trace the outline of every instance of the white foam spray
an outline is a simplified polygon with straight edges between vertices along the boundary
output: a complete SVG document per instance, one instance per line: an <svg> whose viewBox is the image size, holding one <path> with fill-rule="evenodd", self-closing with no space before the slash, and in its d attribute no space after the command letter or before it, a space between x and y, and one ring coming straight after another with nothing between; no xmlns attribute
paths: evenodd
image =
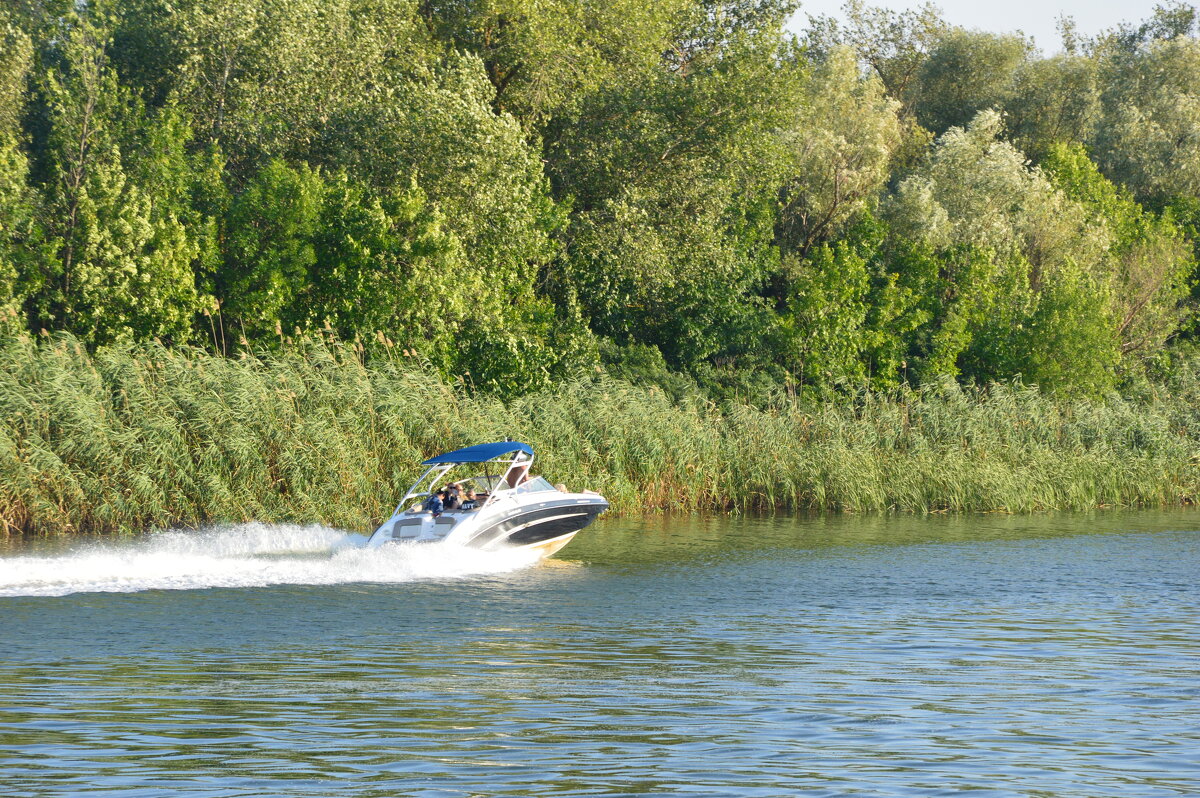
<svg viewBox="0 0 1200 798"><path fill-rule="evenodd" d="M502 573L525 567L537 561L537 554L526 551L487 552L444 544L402 545L389 544L375 549L364 548L366 536L320 526L274 525L253 523L188 532L175 531L153 534L133 542L113 542L85 545L52 555L0 557L0 596L58 596L84 592L133 592L158 589L186 590L220 587L251 587L288 584L321 585L352 583L396 583Z"/></svg>

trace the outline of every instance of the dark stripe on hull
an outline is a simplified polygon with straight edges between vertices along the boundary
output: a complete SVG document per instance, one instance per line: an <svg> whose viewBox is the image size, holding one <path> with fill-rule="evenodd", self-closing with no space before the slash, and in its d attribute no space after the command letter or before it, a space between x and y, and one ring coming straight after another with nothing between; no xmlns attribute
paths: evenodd
<svg viewBox="0 0 1200 798"><path fill-rule="evenodd" d="M587 526L602 512L608 508L607 504L597 505L564 505L546 508L514 516L487 527L471 539L466 545L478 548L488 547L502 543L513 545L529 545L552 539L572 532L576 532Z"/></svg>

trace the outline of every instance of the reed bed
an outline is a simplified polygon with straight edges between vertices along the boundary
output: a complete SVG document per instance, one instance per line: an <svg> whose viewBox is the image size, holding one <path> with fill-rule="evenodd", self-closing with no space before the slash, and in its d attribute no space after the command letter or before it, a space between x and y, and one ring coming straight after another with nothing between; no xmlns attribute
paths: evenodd
<svg viewBox="0 0 1200 798"><path fill-rule="evenodd" d="M541 473L604 493L617 511L800 511L1008 512L1195 503L1200 495L1200 377L1194 374L1141 400L1057 400L1022 385L964 389L951 382L885 394L865 393L825 404L788 399L768 408L717 407L698 398L678 404L660 392L601 377L582 379L507 403L453 386L428 373L388 361L365 366L354 347L304 343L279 354L225 358L190 349L147 345L107 348L91 354L68 335L35 340L23 336L0 343L0 530L7 534L108 533L248 520L326 524L366 531L387 515L426 455L507 435L531 443L538 452Z"/></svg>

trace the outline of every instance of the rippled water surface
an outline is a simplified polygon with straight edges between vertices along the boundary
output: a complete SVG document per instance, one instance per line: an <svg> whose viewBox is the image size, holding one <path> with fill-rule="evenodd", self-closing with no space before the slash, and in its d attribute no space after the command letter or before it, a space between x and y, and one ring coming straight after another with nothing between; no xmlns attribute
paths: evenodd
<svg viewBox="0 0 1200 798"><path fill-rule="evenodd" d="M436 548L364 551L359 536L321 528L246 526L126 542L0 548L0 795L259 796L709 795L713 796L884 795L1168 796L1200 793L1200 512L1154 512L1089 516L605 521L588 529L555 559L541 564Z"/></svg>

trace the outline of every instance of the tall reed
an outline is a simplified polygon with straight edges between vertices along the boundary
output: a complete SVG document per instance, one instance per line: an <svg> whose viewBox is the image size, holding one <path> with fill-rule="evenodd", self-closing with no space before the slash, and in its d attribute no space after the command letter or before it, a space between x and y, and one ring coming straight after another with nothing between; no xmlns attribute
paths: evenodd
<svg viewBox="0 0 1200 798"><path fill-rule="evenodd" d="M558 481L603 492L618 511L664 510L1008 511L1195 503L1200 495L1200 376L1195 375L1148 399L1057 400L1021 385L966 389L953 384L854 396L832 403L785 401L772 408L718 408L699 399L677 404L662 393L604 378L584 379L507 403L451 386L422 370L387 361L366 368L352 347L305 344L273 356L224 358L191 349L147 345L108 348L91 355L69 336L37 340L21 337L0 344L0 529L7 533L114 532L243 520L317 522L366 531L387 514L426 456L460 446L509 436L532 443L539 455L539 471Z"/></svg>

